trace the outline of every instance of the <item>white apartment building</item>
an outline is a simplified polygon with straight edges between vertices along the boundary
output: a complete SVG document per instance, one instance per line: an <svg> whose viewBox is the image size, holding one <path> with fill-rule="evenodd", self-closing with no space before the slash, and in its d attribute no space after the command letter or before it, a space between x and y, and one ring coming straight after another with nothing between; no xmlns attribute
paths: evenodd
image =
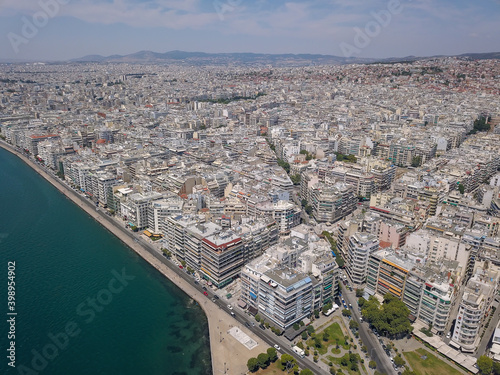
<svg viewBox="0 0 500 375"><path fill-rule="evenodd" d="M371 254L379 249L379 242L377 237L371 234L362 232L363 233L358 232L349 237L346 262L346 271L352 281L356 286L365 283L368 267L368 261Z"/></svg>

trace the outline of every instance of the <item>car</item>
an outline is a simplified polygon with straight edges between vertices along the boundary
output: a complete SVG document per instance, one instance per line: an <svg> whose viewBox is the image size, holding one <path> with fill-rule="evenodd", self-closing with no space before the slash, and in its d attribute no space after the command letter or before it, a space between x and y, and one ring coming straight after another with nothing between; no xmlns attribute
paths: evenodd
<svg viewBox="0 0 500 375"><path fill-rule="evenodd" d="M447 340L448 339L451 337L451 333L449 331L446 336Z"/></svg>
<svg viewBox="0 0 500 375"><path fill-rule="evenodd" d="M275 343L274 348L279 351L280 350L282 349L280 347L277 343L276 345Z"/></svg>
<svg viewBox="0 0 500 375"><path fill-rule="evenodd" d="M199 282L195 280L194 282L195 284L199 284Z"/></svg>
<svg viewBox="0 0 500 375"><path fill-rule="evenodd" d="M231 310L234 308L229 304L228 303L227 307L230 311Z"/></svg>
<svg viewBox="0 0 500 375"><path fill-rule="evenodd" d="M214 302L215 304L216 300L215 298L214 298L212 298L212 302Z"/></svg>
<svg viewBox="0 0 500 375"><path fill-rule="evenodd" d="M219 298L219 296L215 295L214 294L214 298L218 300Z"/></svg>
<svg viewBox="0 0 500 375"><path fill-rule="evenodd" d="M207 291L207 289L204 285L203 288L203 290Z"/></svg>
<svg viewBox="0 0 500 375"><path fill-rule="evenodd" d="M205 290L203 294L206 296L208 296L208 294Z"/></svg>
<svg viewBox="0 0 500 375"><path fill-rule="evenodd" d="M252 327L255 327L255 323L253 321L252 323Z"/></svg>
<svg viewBox="0 0 500 375"><path fill-rule="evenodd" d="M246 322L244 323L247 328L250 328L250 323Z"/></svg>
<svg viewBox="0 0 500 375"><path fill-rule="evenodd" d="M260 328L263 330L265 330L265 326L262 324L260 324L259 327Z"/></svg>
<svg viewBox="0 0 500 375"><path fill-rule="evenodd" d="M183 269L183 266L181 265L178 266L180 267L178 268Z"/></svg>
<svg viewBox="0 0 500 375"><path fill-rule="evenodd" d="M231 316L235 317L235 313L232 311L230 311Z"/></svg>

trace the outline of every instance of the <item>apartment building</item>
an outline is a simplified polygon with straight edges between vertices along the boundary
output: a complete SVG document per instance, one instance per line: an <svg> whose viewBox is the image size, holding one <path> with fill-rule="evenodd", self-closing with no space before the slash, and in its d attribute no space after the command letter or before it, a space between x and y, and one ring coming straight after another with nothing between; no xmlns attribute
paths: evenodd
<svg viewBox="0 0 500 375"><path fill-rule="evenodd" d="M367 233L361 232L355 232L349 239L347 251L347 255L345 259L346 265L346 271L353 284L357 286L365 283L368 269L368 261L371 254L379 249L379 242L377 236Z"/></svg>

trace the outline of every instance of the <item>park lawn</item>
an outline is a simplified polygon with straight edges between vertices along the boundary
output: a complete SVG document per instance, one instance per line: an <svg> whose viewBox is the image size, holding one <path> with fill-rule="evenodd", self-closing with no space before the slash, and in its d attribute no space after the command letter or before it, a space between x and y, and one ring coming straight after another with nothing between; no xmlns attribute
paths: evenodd
<svg viewBox="0 0 500 375"><path fill-rule="evenodd" d="M320 338L322 345L321 349L314 346L314 339L310 338L306 343L311 347L312 351L317 350L320 355L326 354L330 345L336 345L336 340L339 339L339 346L341 346L348 351L350 345L345 345L344 335L341 328L339 324L335 322L326 328L321 332L316 334L316 337ZM328 332L329 336L329 340L324 342L323 337L324 332Z"/></svg>
<svg viewBox="0 0 500 375"><path fill-rule="evenodd" d="M461 372L450 366L428 351L424 349L420 348L415 351L411 352L402 352L410 365L416 373L418 375L461 375ZM424 360L421 357L425 355L428 358Z"/></svg>

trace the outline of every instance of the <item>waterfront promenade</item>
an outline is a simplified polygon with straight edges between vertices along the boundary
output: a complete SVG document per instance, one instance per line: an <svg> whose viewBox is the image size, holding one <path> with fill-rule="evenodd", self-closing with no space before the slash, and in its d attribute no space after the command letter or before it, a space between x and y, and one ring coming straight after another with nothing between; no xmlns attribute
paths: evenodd
<svg viewBox="0 0 500 375"><path fill-rule="evenodd" d="M211 355L212 368L213 374L230 374L234 375L245 374L247 370L246 364L248 359L266 351L268 345L233 318L224 310L214 303L192 284L180 275L178 270L174 270L166 264L166 261L159 253L155 254L153 248L144 246L129 232L110 217L99 210L90 202L70 188L57 178L49 174L41 167L16 150L10 145L0 140L0 146L17 156L48 181L63 194L81 208L161 273L197 302L203 309L208 319ZM250 350L227 332L233 327L237 327L259 344Z"/></svg>

